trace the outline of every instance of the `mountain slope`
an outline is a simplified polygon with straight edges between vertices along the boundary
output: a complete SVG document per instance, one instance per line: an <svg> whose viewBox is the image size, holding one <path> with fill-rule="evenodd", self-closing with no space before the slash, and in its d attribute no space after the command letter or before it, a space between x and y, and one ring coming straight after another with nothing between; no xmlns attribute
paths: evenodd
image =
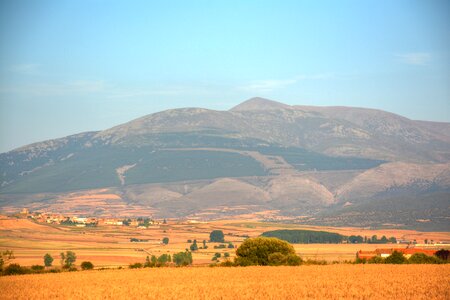
<svg viewBox="0 0 450 300"><path fill-rule="evenodd" d="M397 199L404 204L407 197L418 206L417 194L431 199L433 194L441 199L450 188L450 136L447 130L450 124L411 120L388 112L363 108L292 106L261 98L253 98L227 111L219 111L196 108L173 109L145 116L100 132L89 132L34 144L0 154L0 207L4 204L13 205L15 200L22 205L33 202L33 194L45 203L45 194L105 188L117 194L125 201L156 209L163 215L186 215L223 205L256 209L272 209L291 214L313 214L324 210L334 212L340 210L348 201L347 210L357 207L368 207L380 199Z"/></svg>

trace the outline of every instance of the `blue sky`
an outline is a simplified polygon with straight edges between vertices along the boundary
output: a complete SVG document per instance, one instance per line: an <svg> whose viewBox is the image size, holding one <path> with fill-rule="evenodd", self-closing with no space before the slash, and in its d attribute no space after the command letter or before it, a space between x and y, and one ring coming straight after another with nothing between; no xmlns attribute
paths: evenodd
<svg viewBox="0 0 450 300"><path fill-rule="evenodd" d="M377 108L397 113L412 119L450 121L450 1L250 1L43 1L1 0L0 5L0 152L45 139L60 137L84 131L105 129L143 115L170 108L197 107L226 110L253 96L260 96L289 104L310 105L338 105Z"/></svg>

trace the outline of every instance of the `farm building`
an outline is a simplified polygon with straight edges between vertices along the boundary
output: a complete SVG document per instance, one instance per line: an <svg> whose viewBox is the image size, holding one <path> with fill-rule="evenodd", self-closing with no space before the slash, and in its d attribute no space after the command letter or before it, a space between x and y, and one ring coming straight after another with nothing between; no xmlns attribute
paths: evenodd
<svg viewBox="0 0 450 300"><path fill-rule="evenodd" d="M391 255L394 251L401 252L404 256L408 258L417 253L422 253L431 256L435 254L436 250L427 249L413 248L385 248L381 249L377 249L374 251L363 251L361 250L356 253L356 257L360 259L369 259L376 256L380 257L385 258Z"/></svg>

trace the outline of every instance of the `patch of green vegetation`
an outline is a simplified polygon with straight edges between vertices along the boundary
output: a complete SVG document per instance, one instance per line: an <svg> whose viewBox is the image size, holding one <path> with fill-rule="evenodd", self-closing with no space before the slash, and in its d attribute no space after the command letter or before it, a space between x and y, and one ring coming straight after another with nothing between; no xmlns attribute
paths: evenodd
<svg viewBox="0 0 450 300"><path fill-rule="evenodd" d="M281 239L291 243L305 244L316 243L341 243L345 238L345 236L335 233L323 231L299 230L275 230L273 231L264 232L261 236L268 237L273 237Z"/></svg>
<svg viewBox="0 0 450 300"><path fill-rule="evenodd" d="M249 157L241 155L237 153L216 151L193 151L156 151L150 155L142 159L137 166L131 169L127 173L127 184L151 183L164 182L173 182L187 180L210 179L224 177L262 176L267 174L263 167L255 160Z"/></svg>
<svg viewBox="0 0 450 300"><path fill-rule="evenodd" d="M257 150L263 154L283 157L286 161L300 171L313 170L350 170L369 169L378 166L386 161L352 157L337 157L329 156L315 152L300 148L290 147L285 148L279 147L264 147Z"/></svg>

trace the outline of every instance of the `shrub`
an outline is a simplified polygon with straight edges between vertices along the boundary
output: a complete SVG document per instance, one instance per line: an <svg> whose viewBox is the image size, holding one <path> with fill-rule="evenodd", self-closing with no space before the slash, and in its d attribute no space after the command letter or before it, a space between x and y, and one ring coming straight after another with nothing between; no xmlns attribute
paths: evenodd
<svg viewBox="0 0 450 300"><path fill-rule="evenodd" d="M286 256L279 252L277 252L269 254L268 259L268 264L272 266L278 266L286 264Z"/></svg>
<svg viewBox="0 0 450 300"><path fill-rule="evenodd" d="M83 261L81 264L82 271L83 270L90 270L94 268L94 265L89 261Z"/></svg>
<svg viewBox="0 0 450 300"><path fill-rule="evenodd" d="M413 264L436 264L444 262L436 256L429 256L423 253L415 253L408 259L408 263Z"/></svg>
<svg viewBox="0 0 450 300"><path fill-rule="evenodd" d="M180 252L173 255L173 262L178 266L184 266L191 265L193 261L191 252L187 251L185 252Z"/></svg>
<svg viewBox="0 0 450 300"><path fill-rule="evenodd" d="M210 233L210 241L213 242L217 242L221 243L225 242L224 239L224 235L222 231L220 230L215 230Z"/></svg>
<svg viewBox="0 0 450 300"><path fill-rule="evenodd" d="M290 266L297 266L301 265L303 261L300 256L293 254L288 254L286 258L286 264Z"/></svg>
<svg viewBox="0 0 450 300"><path fill-rule="evenodd" d="M256 238L250 238L244 241L236 251L237 256L235 261L237 265L245 266L252 265L272 265L287 264L287 256L291 255L296 256L293 246L286 242L275 238L258 237ZM290 260L292 261L299 260L291 257Z"/></svg>
<svg viewBox="0 0 450 300"><path fill-rule="evenodd" d="M388 264L403 264L407 262L406 256L405 258L402 253L397 251L393 251L392 254L385 259L385 263Z"/></svg>
<svg viewBox="0 0 450 300"><path fill-rule="evenodd" d="M29 270L23 267L22 267L18 264L11 264L5 268L3 273L6 275L12 275L25 274L29 273Z"/></svg>
<svg viewBox="0 0 450 300"><path fill-rule="evenodd" d="M234 246L231 242L228 244L228 248L231 248L229 249L234 248Z"/></svg>
<svg viewBox="0 0 450 300"><path fill-rule="evenodd" d="M142 263L133 263L135 264L130 264L129 267L130 269L134 269L141 268L143 267Z"/></svg>
<svg viewBox="0 0 450 300"><path fill-rule="evenodd" d="M377 256L375 256L367 260L367 263L370 264L381 264L385 263L385 259L381 257Z"/></svg>
<svg viewBox="0 0 450 300"><path fill-rule="evenodd" d="M230 257L230 253L226 252L225 254L224 252L224 257L226 258Z"/></svg>
<svg viewBox="0 0 450 300"><path fill-rule="evenodd" d="M162 241L163 243L163 244L167 245L169 242L169 238L168 237L164 237Z"/></svg>
<svg viewBox="0 0 450 300"><path fill-rule="evenodd" d="M219 266L226 267L232 267L236 265L231 261L227 260L219 264Z"/></svg>
<svg viewBox="0 0 450 300"><path fill-rule="evenodd" d="M32 265L31 268L31 270L36 271L42 271L46 268L44 266L38 265Z"/></svg>

